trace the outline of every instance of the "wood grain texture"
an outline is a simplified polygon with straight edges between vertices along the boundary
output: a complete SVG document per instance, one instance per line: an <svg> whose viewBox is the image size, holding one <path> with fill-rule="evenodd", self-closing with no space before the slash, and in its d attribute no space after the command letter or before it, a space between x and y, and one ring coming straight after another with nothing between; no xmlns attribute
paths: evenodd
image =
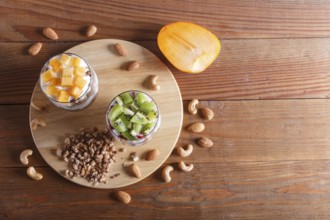
<svg viewBox="0 0 330 220"><path fill-rule="evenodd" d="M329 219L330 177L328 170L330 164L329 89L330 2L326 0L269 1L263 0L216 1L190 0L148 1L144 0L132 1L123 0L106 1L102 0L80 1L31 0L13 1L0 0L0 161L0 219L148 219ZM195 98L206 101L201 103L215 110L215 120L206 122L206 130L201 135L209 136L216 143L212 149L206 149L195 146L193 154L183 161L194 163L192 174L178 171L177 162L183 159L173 152L166 164L174 165L173 181L168 184L162 183L160 170L138 183L122 189L132 194L132 203L124 205L111 198L112 190L97 190L78 186L62 178L44 162L34 145L28 126L28 104L42 65L49 57L87 40L114 38L132 41L145 47L154 53L171 69L180 87L185 109L188 100ZM191 21L202 25L214 32L221 40L222 49L219 57L213 65L203 73L198 75L184 74L174 69L161 54L157 46L156 38L161 26L174 21ZM30 163L45 176L42 181L36 182L25 176L26 169L19 161L19 153L27 147L33 148L34 153ZM200 115L192 116L185 112L183 128L177 146L193 143L199 135L188 133L185 129L190 123L201 121ZM48 26L54 28L59 36L59 42L53 42L41 36L42 28ZM44 42L42 50L35 58L27 55L27 48L36 41ZM99 31L90 39L83 36L88 24L95 24Z"/></svg>
<svg viewBox="0 0 330 220"><path fill-rule="evenodd" d="M183 126L177 146L183 146L193 142L194 146L194 153L187 159L196 162L227 162L260 161L305 160L311 160L330 159L330 147L328 143L330 138L329 114L330 100L286 100L268 101L262 100L260 101L222 101L202 102L201 104L209 107L213 109L215 113L215 118L211 121L205 121L206 129L202 134L193 134L186 131L186 127L192 123L202 121L201 116L193 116L185 112L184 117ZM27 117L28 113L27 107L23 105L16 106L1 106L1 111L2 115L7 115L7 118L1 118L2 144L4 148L13 149L8 151L4 150L0 152L3 159L3 166L10 167L14 167L19 166L15 158L26 146L33 147L33 142L30 136ZM197 146L196 139L204 135L211 138L214 142L214 147L206 150ZM180 159L178 155L174 152L167 162L173 162ZM39 161L36 165L44 165L43 161ZM183 105L186 112L187 101ZM10 122L10 126L4 126Z"/></svg>
<svg viewBox="0 0 330 220"><path fill-rule="evenodd" d="M60 41L85 41L83 33L88 24L95 24L98 28L98 33L92 38L117 38L127 40L155 40L158 32L163 25L175 21L191 21L202 25L210 29L221 39L236 38L261 38L316 37L330 37L329 13L330 7L328 0L315 1L311 0L303 1L269 1L259 0L253 1L239 0L234 2L230 0L220 1L213 0L209 1L192 0L186 1L175 0L165 1L131 1L127 0L121 1L102 1L98 0L88 1L80 1L76 0L59 2L54 0L41 1L33 0L23 1L0 1L1 30L7 30L0 33L0 41L4 42L39 41L47 41L40 33L42 27L52 26L58 33Z"/></svg>
<svg viewBox="0 0 330 220"><path fill-rule="evenodd" d="M179 85L184 100L189 100L195 98L206 100L277 99L313 98L328 98L330 94L330 52L330 38L322 39L269 39L247 40L222 40L222 49L218 58L204 73L194 75L183 73L175 69L161 54L155 42L147 41L137 41L136 43L146 48L157 55L171 70ZM32 91L37 80L41 68L45 61L51 56L64 51L78 43L71 42L67 43L45 43L40 53L35 58L24 54L30 44L22 43L0 44L0 58L6 65L0 65L1 80L0 85L0 103L10 104L21 103L29 103Z"/></svg>
<svg viewBox="0 0 330 220"><path fill-rule="evenodd" d="M52 219L64 218L69 219L94 219L98 218L125 219L134 217L140 219L186 219L190 218L199 219L313 219L328 219L330 215L328 208L330 204L330 175L327 170L330 165L330 160L318 160L314 161L261 162L207 163L195 163L195 169L190 173L179 171L176 167L172 174L173 181L167 184L161 181L159 171L139 183L121 189L131 194L132 202L127 205L120 203L112 197L113 190L96 190L78 186L60 177L51 169L47 167L37 167L36 169L44 175L44 179L38 182L32 180L25 175L26 168L0 168L0 219L33 219L37 218Z"/></svg>
<svg viewBox="0 0 330 220"><path fill-rule="evenodd" d="M31 101L42 101L48 104L46 111L37 111L31 107L30 112L30 121L36 118L42 118L46 120L47 126L43 128L32 131L33 138L38 149L46 162L61 175L76 183L89 187L102 188L118 188L135 183L145 178L153 172L164 163L174 148L179 137L183 118L183 111L181 95L177 84L172 74L166 66L155 56L151 52L136 44L127 41L108 39L106 40L96 40L80 44L68 50L67 52L78 54L91 65L94 70L97 74L99 83L99 92L94 102L88 107L80 111L68 111L54 106L46 97L41 90L38 82L34 90ZM122 148L126 148L125 153L118 152L117 163L113 165L109 175L120 174L120 176L105 184L99 184L95 186L83 178L77 178L71 179L65 176L64 171L68 168L68 164L56 156L55 150L59 144L63 144L65 138L70 134L74 134L78 133L80 127L89 128L97 127L101 129L107 128L105 117L108 106L113 99L118 95L128 90L136 90L144 92L150 95L158 106L161 121L160 126L155 136L147 143L142 146L136 147L131 147L118 143L116 145L117 149ZM142 159L136 163L141 169L141 178L134 178L123 168L122 163L133 162L127 159L134 151ZM157 82L162 89L158 91L154 91L144 88L143 83L150 75L157 75L159 78ZM162 152L157 159L152 161L144 161L145 152L154 148L158 149ZM119 56L113 47L118 43L127 49L128 53L126 57ZM140 68L130 71L126 70L127 63L133 60L137 60L140 64Z"/></svg>

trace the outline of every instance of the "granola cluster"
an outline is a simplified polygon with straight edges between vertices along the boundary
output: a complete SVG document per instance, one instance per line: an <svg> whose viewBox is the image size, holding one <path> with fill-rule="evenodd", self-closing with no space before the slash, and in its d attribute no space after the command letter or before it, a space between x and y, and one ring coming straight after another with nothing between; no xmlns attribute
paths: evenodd
<svg viewBox="0 0 330 220"><path fill-rule="evenodd" d="M63 148L57 148L56 154L65 161L69 164L69 169L65 170L65 174L71 178L78 177L82 177L86 179L94 185L101 183L107 183L111 167L111 165L117 161L115 160L117 152L114 146L114 143L108 129L104 129L103 131L99 131L97 128L89 129L84 129L82 128L79 134L71 135L65 139Z"/></svg>

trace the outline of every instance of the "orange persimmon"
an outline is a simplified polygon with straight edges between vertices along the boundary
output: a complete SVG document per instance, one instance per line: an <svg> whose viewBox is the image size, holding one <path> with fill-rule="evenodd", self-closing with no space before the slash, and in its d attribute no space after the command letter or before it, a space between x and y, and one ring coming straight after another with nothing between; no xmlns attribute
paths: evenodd
<svg viewBox="0 0 330 220"><path fill-rule="evenodd" d="M159 47L161 51L168 60L173 65L178 69L184 72L191 73L199 73L205 70L208 66L212 64L219 54L221 47L219 39L215 35L205 28L193 23L187 22L175 22L167 25L163 27L160 31L158 35L157 42Z"/></svg>

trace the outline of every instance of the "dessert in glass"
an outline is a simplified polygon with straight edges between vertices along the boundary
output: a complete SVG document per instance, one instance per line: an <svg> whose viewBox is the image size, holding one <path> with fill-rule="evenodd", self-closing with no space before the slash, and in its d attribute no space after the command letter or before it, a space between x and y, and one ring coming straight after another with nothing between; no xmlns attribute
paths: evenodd
<svg viewBox="0 0 330 220"><path fill-rule="evenodd" d="M52 103L59 107L69 110L81 110L89 106L96 97L98 93L98 79L96 73L86 61L78 55L71 53L64 53L56 55L48 60L44 65L41 71L39 80L41 88L44 93Z"/></svg>
<svg viewBox="0 0 330 220"><path fill-rule="evenodd" d="M115 97L110 103L106 113L106 121L111 134L116 139L120 142L126 145L136 146L141 145L149 141L157 132L160 126L161 119L158 107L155 101L147 94L141 91L131 90L122 93Z"/></svg>

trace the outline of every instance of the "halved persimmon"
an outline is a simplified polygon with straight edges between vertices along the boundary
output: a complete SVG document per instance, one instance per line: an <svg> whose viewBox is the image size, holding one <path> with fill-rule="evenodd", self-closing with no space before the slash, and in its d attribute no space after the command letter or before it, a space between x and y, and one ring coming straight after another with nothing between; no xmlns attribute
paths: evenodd
<svg viewBox="0 0 330 220"><path fill-rule="evenodd" d="M161 51L168 60L173 65L178 69L184 72L191 73L199 73L203 71L212 64L219 54L221 47L219 39L215 35L205 28L193 23L187 22L174 22L163 27L160 31L157 39L158 45Z"/></svg>

